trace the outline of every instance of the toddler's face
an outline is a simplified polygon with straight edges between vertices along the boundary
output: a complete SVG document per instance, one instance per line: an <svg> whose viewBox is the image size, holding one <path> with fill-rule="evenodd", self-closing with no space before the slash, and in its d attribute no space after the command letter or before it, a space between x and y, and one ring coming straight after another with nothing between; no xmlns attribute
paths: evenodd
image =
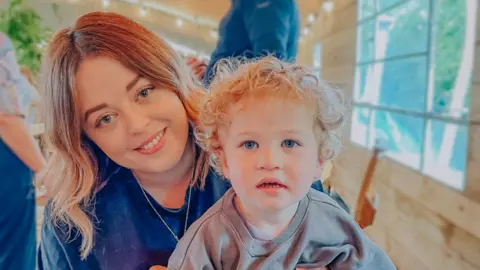
<svg viewBox="0 0 480 270"><path fill-rule="evenodd" d="M253 207L260 211L277 210L283 209L296 203L306 195L313 181L320 178L321 170L321 161L318 155L318 143L315 136L313 126L313 115L306 107L294 101L268 98L251 98L239 102L233 106L229 112L230 125L219 130L220 139L223 147L220 157L224 174L230 181L245 208Z"/></svg>

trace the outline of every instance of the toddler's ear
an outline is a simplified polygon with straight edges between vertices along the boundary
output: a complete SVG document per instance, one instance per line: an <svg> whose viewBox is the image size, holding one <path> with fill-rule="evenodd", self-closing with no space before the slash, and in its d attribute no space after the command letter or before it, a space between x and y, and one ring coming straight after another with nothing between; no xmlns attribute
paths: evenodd
<svg viewBox="0 0 480 270"><path fill-rule="evenodd" d="M320 179L322 179L323 170L324 160L322 158L318 158L318 162L316 164L315 172L315 176L314 181Z"/></svg>

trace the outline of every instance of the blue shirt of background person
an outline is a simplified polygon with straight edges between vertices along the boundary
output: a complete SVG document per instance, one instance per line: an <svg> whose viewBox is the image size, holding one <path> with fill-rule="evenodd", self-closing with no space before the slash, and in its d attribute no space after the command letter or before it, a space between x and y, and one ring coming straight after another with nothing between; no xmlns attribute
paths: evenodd
<svg viewBox="0 0 480 270"><path fill-rule="evenodd" d="M0 203L3 207L0 213L0 269L35 269L36 252L35 194L33 186L33 173L37 172L43 168L45 162L38 145L29 131L28 124L33 119L30 108L35 96L36 90L21 73L15 54L12 42L4 33L0 33Z"/></svg>
<svg viewBox="0 0 480 270"><path fill-rule="evenodd" d="M208 85L214 75L214 66L221 58L236 57L240 57L253 58L268 54L272 54L278 58L285 60L294 60L298 50L298 43L300 32L300 14L295 0L232 0L230 9L220 22L219 31L219 39L216 47L212 55L203 80L205 85Z"/></svg>

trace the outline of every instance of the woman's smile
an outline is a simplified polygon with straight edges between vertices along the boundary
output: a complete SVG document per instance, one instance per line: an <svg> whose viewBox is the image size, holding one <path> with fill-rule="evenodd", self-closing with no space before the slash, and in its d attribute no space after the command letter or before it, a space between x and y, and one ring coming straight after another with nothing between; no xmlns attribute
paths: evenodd
<svg viewBox="0 0 480 270"><path fill-rule="evenodd" d="M165 138L164 134L165 134L167 128L166 128L161 131L143 143L138 148L134 149L136 151L142 154L145 154L150 155L155 153L158 151L164 146L165 142Z"/></svg>

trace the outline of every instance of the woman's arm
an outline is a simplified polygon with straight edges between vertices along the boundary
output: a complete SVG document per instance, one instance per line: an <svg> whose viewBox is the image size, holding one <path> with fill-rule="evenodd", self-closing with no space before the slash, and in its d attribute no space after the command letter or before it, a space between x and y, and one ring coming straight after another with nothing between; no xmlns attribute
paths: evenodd
<svg viewBox="0 0 480 270"><path fill-rule="evenodd" d="M5 34L0 33L0 137L11 150L31 169L36 172L42 169L46 164L40 150L33 137L29 132L23 117L25 108L21 106L26 102L20 103L21 97L30 96L33 88L26 80L20 72L20 68L16 59L12 42Z"/></svg>
<svg viewBox="0 0 480 270"><path fill-rule="evenodd" d="M24 120L20 117L15 115L0 114L0 137L11 150L31 169L35 172L39 171L47 164L38 146L33 137L29 132Z"/></svg>

